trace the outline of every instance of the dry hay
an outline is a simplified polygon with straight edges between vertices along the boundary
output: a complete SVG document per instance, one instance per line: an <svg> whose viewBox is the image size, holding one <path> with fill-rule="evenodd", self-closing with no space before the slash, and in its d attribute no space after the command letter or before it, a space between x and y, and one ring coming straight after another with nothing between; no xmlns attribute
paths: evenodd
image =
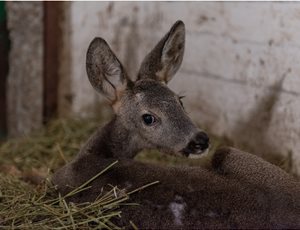
<svg viewBox="0 0 300 230"><path fill-rule="evenodd" d="M10 140L3 144L0 149L0 229L81 229L104 228L113 229L121 227L115 225L113 219L122 217L119 208L120 205L127 205L129 194L116 187L112 187L110 191L104 194L100 194L98 199L94 202L77 205L66 202L65 198L83 190L88 188L89 183L93 178L64 197L59 196L47 178L51 175L52 171L69 161L73 155L77 153L80 147L80 143L88 137L100 121L90 120L59 120L51 122L45 129L39 131L32 135L18 139ZM114 165L109 165L107 170ZM104 172L99 172L98 177Z"/></svg>

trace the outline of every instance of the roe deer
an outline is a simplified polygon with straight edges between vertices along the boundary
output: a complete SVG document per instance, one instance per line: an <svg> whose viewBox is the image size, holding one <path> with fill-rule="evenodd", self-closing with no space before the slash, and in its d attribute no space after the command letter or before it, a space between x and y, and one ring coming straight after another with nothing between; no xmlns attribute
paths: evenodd
<svg viewBox="0 0 300 230"><path fill-rule="evenodd" d="M223 148L216 151L208 168L194 167L165 167L138 162L133 159L138 152L143 149L158 149L169 154L198 155L204 152L209 146L209 137L194 125L185 112L178 96L167 87L166 83L174 76L182 61L185 42L185 28L183 22L178 21L146 57L142 63L136 81L130 80L120 62L103 39L95 38L91 43L87 52L86 66L88 77L93 87L109 99L115 113L114 118L103 127L98 129L90 138L75 158L55 173L52 180L60 192L64 195L94 176L117 159L119 163L91 183L91 188L72 196L69 200L75 202L94 201L108 183L130 191L154 181L159 181L159 183L129 197L140 206L121 206L122 212L122 219L118 220L121 225L129 227L130 220L140 228L212 228L300 228L300 185L298 181L277 167L253 155L231 148Z"/></svg>

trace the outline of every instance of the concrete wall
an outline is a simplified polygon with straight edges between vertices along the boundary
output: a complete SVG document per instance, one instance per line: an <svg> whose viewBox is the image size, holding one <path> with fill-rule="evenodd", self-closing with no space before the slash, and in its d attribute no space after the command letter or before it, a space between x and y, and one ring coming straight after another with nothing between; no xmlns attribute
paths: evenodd
<svg viewBox="0 0 300 230"><path fill-rule="evenodd" d="M198 123L212 133L226 136L234 141L235 145L253 152L262 154L267 158L270 153L280 153L286 155L291 155L295 164L300 166L300 50L300 3L280 2L128 2L73 2L70 6L70 38L72 110L75 114L85 115L100 107L101 97L96 94L88 82L85 71L85 54L90 41L97 35L105 38L133 76L144 56L157 42L176 20L181 19L186 23L186 48L185 57L180 71L170 85L173 89L187 96L184 100L187 109Z"/></svg>
<svg viewBox="0 0 300 230"><path fill-rule="evenodd" d="M17 136L28 133L42 126L43 94L43 2L7 2L6 6L8 14L7 19L10 40L11 44L9 56L9 72L7 82L7 115L9 136Z"/></svg>

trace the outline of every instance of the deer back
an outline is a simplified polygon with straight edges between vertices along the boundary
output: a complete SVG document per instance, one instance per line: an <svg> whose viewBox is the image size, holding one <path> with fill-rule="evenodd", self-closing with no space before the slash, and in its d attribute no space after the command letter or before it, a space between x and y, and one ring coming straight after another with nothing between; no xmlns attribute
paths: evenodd
<svg viewBox="0 0 300 230"><path fill-rule="evenodd" d="M296 228L300 226L300 185L298 181L281 170L256 156L231 148L219 149L212 159L211 168L191 167L165 167L148 164L129 159L120 160L117 164L104 175L92 182L90 189L70 198L70 201L77 202L93 201L106 189L112 189L107 184L113 185L123 189L127 192L132 191L142 186L155 181L159 181L159 183L130 196L130 201L139 204L138 206L122 206L122 219L118 220L119 224L130 227L129 220L133 221L138 227L145 228L275 228ZM82 173L88 168L95 167L101 171L116 159L105 159L99 162L92 161L93 159L83 161L73 162L72 169L68 177ZM82 181L74 180L74 184L65 193L94 175L85 173L86 178L82 178ZM254 171L252 167L256 162L260 162ZM259 178L263 178L271 181L263 183ZM232 173L224 172L225 168ZM284 191L279 190L286 186ZM263 169L268 169L264 174Z"/></svg>

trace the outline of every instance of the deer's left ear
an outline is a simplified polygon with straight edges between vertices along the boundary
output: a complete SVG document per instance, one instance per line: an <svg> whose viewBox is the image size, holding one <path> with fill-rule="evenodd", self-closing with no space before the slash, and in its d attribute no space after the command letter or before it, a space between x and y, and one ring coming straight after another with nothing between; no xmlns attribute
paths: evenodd
<svg viewBox="0 0 300 230"><path fill-rule="evenodd" d="M152 51L146 56L141 65L139 72L138 79L142 79L149 78L167 83L175 74L181 65L184 53L185 39L185 27L183 21L177 21L171 28L169 32L165 35Z"/></svg>
<svg viewBox="0 0 300 230"><path fill-rule="evenodd" d="M91 43L88 49L86 57L86 68L88 77L91 84L96 90L105 96L113 103L119 100L119 92L125 89L129 80L125 71L121 63L110 48L106 41L101 38L95 38Z"/></svg>

